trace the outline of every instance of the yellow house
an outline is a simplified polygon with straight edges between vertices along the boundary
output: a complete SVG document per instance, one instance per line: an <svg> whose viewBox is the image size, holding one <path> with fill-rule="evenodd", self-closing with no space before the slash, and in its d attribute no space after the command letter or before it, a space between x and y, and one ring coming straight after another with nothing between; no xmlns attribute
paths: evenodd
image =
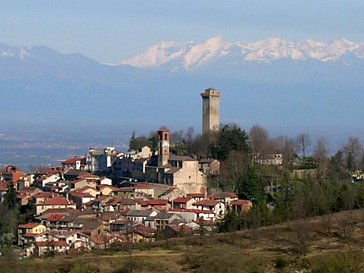
<svg viewBox="0 0 364 273"><path fill-rule="evenodd" d="M19 246L28 245L34 242L34 237L39 234L44 233L42 232L46 231L46 227L44 225L37 223L26 223L28 224L19 225L17 229L18 231L18 244Z"/></svg>

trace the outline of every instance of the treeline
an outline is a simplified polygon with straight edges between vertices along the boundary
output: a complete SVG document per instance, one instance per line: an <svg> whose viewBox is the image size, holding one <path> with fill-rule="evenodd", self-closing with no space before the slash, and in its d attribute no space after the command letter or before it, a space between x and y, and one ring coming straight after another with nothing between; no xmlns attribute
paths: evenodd
<svg viewBox="0 0 364 273"><path fill-rule="evenodd" d="M171 151L178 155L188 155L197 159L206 158L213 158L221 161L221 170L218 176L209 177L209 188L215 188L225 191L232 191L238 194L239 198L252 200L255 205L253 209L247 214L236 215L232 212L228 213L220 227L221 231L226 231L271 224L318 215L322 215L340 211L364 207L364 183L362 183L361 174L364 168L364 151L363 146L358 137L349 137L347 142L337 152L329 154L328 140L320 138L313 142L308 134L302 133L295 137L281 136L272 138L266 129L258 125L253 126L247 133L235 124L223 125L219 132L203 135L195 135L193 129L189 128L186 132L180 131L171 133ZM130 141L130 149L138 149L145 145L150 146L153 150L157 150L158 136L153 133L148 137L138 137L134 134ZM275 157L273 155L282 155L282 164L274 164L262 163L264 159Z"/></svg>

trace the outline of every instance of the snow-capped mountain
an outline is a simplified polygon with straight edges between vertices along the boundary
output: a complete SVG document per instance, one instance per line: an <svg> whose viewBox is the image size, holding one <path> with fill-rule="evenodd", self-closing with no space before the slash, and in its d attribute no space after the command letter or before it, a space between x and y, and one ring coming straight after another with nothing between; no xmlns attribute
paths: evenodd
<svg viewBox="0 0 364 273"><path fill-rule="evenodd" d="M352 54L358 58L364 58L364 44L355 43L342 38L327 43L325 42L309 40L298 42L290 42L274 38L250 43L244 42L228 42L219 36L211 38L200 44L192 43L163 42L148 49L143 53L139 55L123 61L120 64L141 68L151 68L160 67L171 63L175 63L183 67L184 69L189 70L209 64L219 59L229 59L230 63L258 62L263 63L271 63L277 60L284 59L289 59L297 61L314 60L325 62L336 61L348 54Z"/></svg>

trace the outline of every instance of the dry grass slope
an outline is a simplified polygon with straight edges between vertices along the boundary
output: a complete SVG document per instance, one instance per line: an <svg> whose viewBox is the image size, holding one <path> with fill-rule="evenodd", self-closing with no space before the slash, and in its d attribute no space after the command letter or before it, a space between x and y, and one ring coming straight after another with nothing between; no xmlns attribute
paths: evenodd
<svg viewBox="0 0 364 273"><path fill-rule="evenodd" d="M210 234L203 237L183 238L161 242L156 246L140 249L135 249L131 254L124 251L110 250L106 252L90 253L78 256L60 256L53 258L19 261L4 258L0 258L0 273L118 273L136 272L140 273L163 272L213 272L217 273L250 272L310 272L317 273L346 272L355 273L364 272L364 210L357 210L306 219L268 227L224 234Z"/></svg>

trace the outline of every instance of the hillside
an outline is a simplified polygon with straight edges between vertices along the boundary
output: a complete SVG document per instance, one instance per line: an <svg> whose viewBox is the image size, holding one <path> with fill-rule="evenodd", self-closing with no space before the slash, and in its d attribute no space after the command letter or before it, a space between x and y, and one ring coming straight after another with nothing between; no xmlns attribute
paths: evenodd
<svg viewBox="0 0 364 273"><path fill-rule="evenodd" d="M153 245L135 245L132 252L129 245L123 250L117 249L86 254L81 256L63 256L34 260L16 261L6 258L0 258L0 267L4 273L94 273L98 272L109 273L134 272L217 272L346 272L350 273L364 272L364 254L362 250L364 241L364 210L356 210L296 221L278 225L225 234L207 234L190 238L182 238L158 242Z"/></svg>

